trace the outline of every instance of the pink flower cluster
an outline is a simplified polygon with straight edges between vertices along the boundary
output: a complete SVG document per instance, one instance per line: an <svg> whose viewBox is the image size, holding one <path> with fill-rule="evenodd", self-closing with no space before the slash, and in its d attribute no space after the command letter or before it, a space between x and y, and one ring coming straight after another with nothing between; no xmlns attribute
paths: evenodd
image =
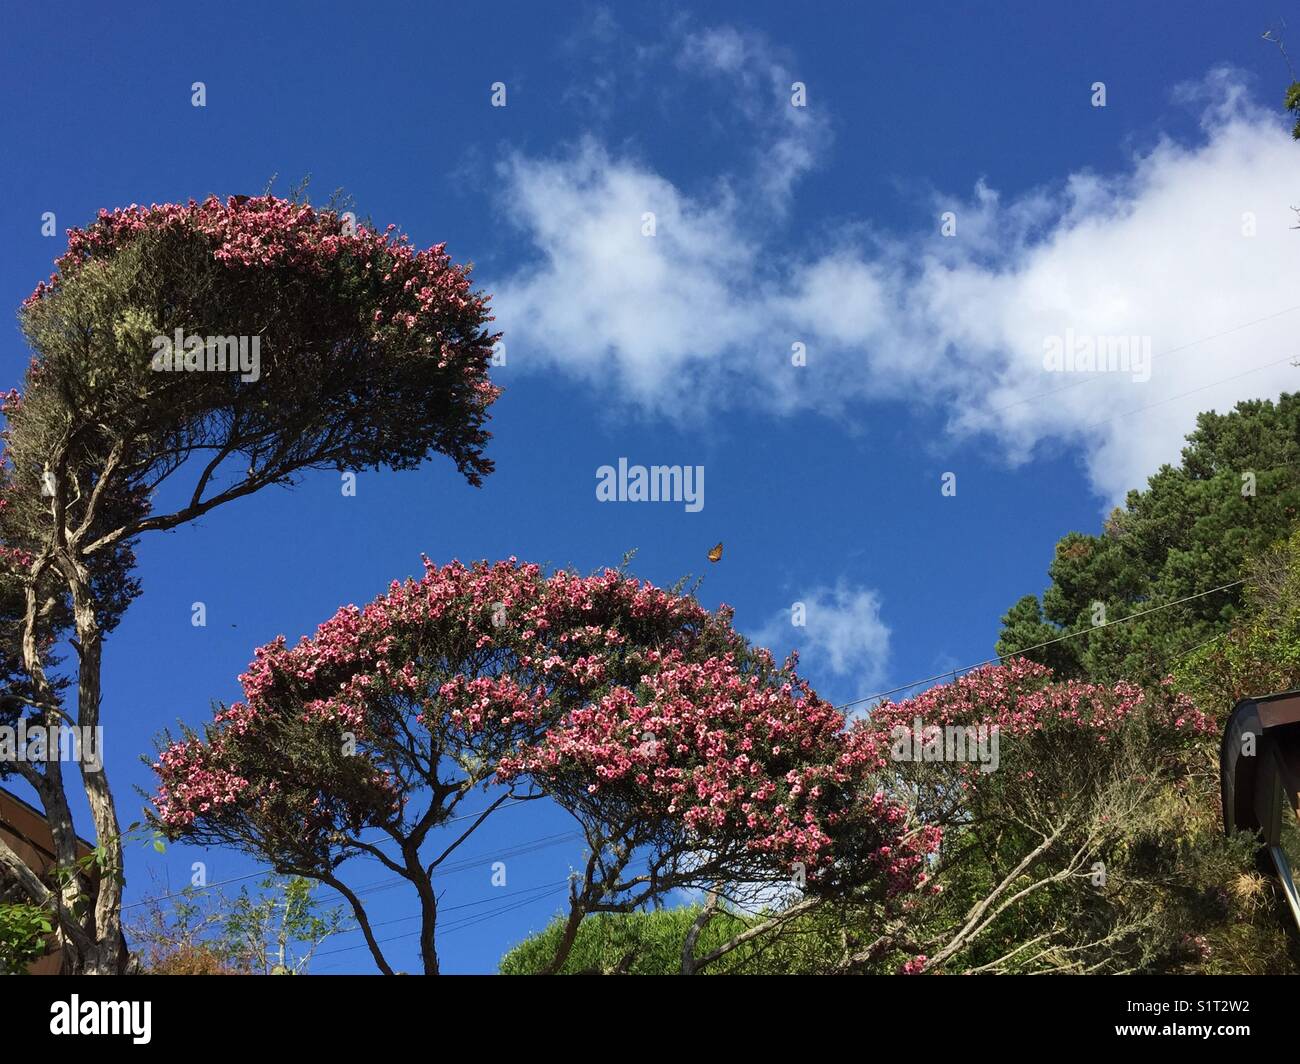
<svg viewBox="0 0 1300 1064"><path fill-rule="evenodd" d="M157 803L160 819L172 826L190 825L201 815L219 816L224 808L233 804L250 782L222 766L214 763L208 748L196 739L174 744L159 755L159 761L154 767L160 775L180 782L172 789L164 788Z"/></svg>
<svg viewBox="0 0 1300 1064"><path fill-rule="evenodd" d="M1217 720L1198 709L1188 696L1171 691L1168 679L1154 694L1123 680L1111 686L1076 680L1054 681L1050 668L1019 657L1004 664L983 666L948 684L933 687L903 702L881 704L857 728L854 741L883 768L893 731L904 728L918 745L925 737L915 733L918 718L924 731L936 726L982 727L996 729L1002 742L1049 730L1066 730L1089 736L1099 744L1106 744L1140 710L1171 735L1192 738L1218 734ZM978 766L969 763L956 769L977 776Z"/></svg>
<svg viewBox="0 0 1300 1064"><path fill-rule="evenodd" d="M419 251L390 224L384 232L374 232L334 212L266 195L254 197L208 198L200 202L129 207L100 211L97 220L85 228L68 229L68 250L55 261L56 272L39 284L22 306L28 309L59 289L62 282L92 260L107 258L145 233L179 233L201 242L215 260L231 270L253 275L270 270L285 270L319 276L346 261L379 296L373 319L375 341L387 334L420 336L441 369L453 364L463 369L483 407L491 404L500 392L487 380L486 363L494 336L473 345L445 334L448 320L469 322L492 321L486 310L487 298L471 289L468 269L451 262L442 243Z"/></svg>
<svg viewBox="0 0 1300 1064"><path fill-rule="evenodd" d="M438 757L489 752L498 781L529 780L578 812L637 817L671 825L703 848L738 845L754 859L789 872L798 863L813 881L848 862L887 882L889 894L907 891L923 880L923 859L939 842L935 832L905 835L906 809L869 782L879 759L792 670L777 670L766 652L752 650L732 628L730 610L711 613L694 601L610 570L586 577L563 571L549 575L512 559L494 564L426 566L423 577L397 584L363 608L346 606L294 647L281 638L261 648L241 680L245 699L218 714L204 739L191 738L166 748L155 766L160 782L155 804L162 825L181 834L217 821L235 806L251 819L292 802L307 832L327 829L321 810L344 784L281 771L272 755L284 722L320 730L324 748L342 728L356 735L360 755L418 726ZM383 790L376 761L359 820L387 815L406 795Z"/></svg>
<svg viewBox="0 0 1300 1064"><path fill-rule="evenodd" d="M513 559L495 564L436 566L426 560L424 578L398 583L362 609L347 605L292 648L282 637L256 650L254 661L240 678L245 699L216 714L206 740L190 739L170 745L154 765L160 781L155 807L163 825L180 830L225 801L231 791L214 788L213 780L244 774L240 800L252 808L269 793L269 783L291 788L293 781L277 778L274 759L263 757L285 719L319 728L323 736L351 732L359 745L391 737L400 724L392 715L395 707L428 730L433 750L443 754L470 747L487 735L532 737L560 703L579 702L606 683L608 674L638 673L641 643L689 646L694 633L710 629L716 638L737 639L722 621L692 601L626 578L613 569L585 579L563 571L546 579L536 565L521 565Z"/></svg>
<svg viewBox="0 0 1300 1064"><path fill-rule="evenodd" d="M637 687L615 685L598 700L571 711L547 730L541 742L502 759L498 771L504 780L526 774L543 781L580 779L594 802L607 794L645 818L677 818L701 840L742 837L753 851L773 854L786 868L800 861L810 871L833 862L832 829L843 816L843 805L854 778L836 762L844 717L796 680L773 685L738 668L734 653L690 662L679 649L667 653L647 652L645 676Z"/></svg>

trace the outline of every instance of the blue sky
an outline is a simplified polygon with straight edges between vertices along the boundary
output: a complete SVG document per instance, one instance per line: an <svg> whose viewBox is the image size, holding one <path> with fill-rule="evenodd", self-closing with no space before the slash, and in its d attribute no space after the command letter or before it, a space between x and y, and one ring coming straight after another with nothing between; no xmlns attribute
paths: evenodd
<svg viewBox="0 0 1300 1064"><path fill-rule="evenodd" d="M516 557L591 570L638 548L633 571L660 584L703 572L702 601L734 605L739 627L784 651L796 645L817 688L840 702L989 656L1002 612L1022 594L1041 590L1055 541L1070 529L1095 530L1105 509L1176 453L1197 411L1291 388L1293 212L1300 166L1278 105L1289 76L1284 58L1259 35L1278 20L1275 5L1186 3L1174 14L1122 4L637 5L635 9L539 3L457 7L376 3L364 5L261 5L14 8L0 43L0 300L16 309L64 245L40 234L42 213L55 211L59 232L107 207L260 191L275 174L279 193L308 174L317 201L342 186L363 213L475 263L476 282L492 293L508 348L492 422L495 475L475 491L443 460L409 474L363 474L349 499L332 472L237 503L138 547L144 592L106 647L107 766L124 820L134 819L151 775L138 760L164 725L206 720L212 699L233 700L253 648L282 633L294 641L347 602L364 602L431 559ZM446 971L489 972L509 946L547 921L579 851L561 814L538 803L500 814L462 849L482 862L440 883L448 919L487 917L440 937ZM1123 373L1063 378L1042 368L1043 337L1067 331L1149 337L1154 354L1149 381ZM616 461L704 466L705 506L597 502L595 471ZM253 869L240 854L175 846L162 857L137 846L128 854L128 903L158 874L180 886L200 858L214 881ZM411 898L392 888L372 895L383 937L413 931ZM15 326L0 333L0 379L16 385L29 356ZM371 971L364 949L322 956L316 971ZM383 884L382 868L355 866L352 884ZM410 937L390 944L398 965L414 963ZM488 862L506 860L507 887L491 887ZM807 628L788 624L793 602L809 605ZM206 603L208 627L190 625L192 602ZM192 82L206 83L206 107L191 106ZM792 82L806 85L807 107L791 106ZM491 107L492 83L506 84L506 107ZM791 366L791 344L806 345L808 365ZM725 558L710 566L704 553L721 539ZM956 496L940 494L946 472L957 474ZM945 238L939 218L951 210L958 230Z"/></svg>

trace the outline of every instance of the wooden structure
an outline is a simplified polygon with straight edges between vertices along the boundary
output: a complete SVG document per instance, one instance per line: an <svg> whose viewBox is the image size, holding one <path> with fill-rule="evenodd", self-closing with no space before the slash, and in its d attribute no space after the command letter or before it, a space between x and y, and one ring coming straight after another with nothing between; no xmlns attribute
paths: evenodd
<svg viewBox="0 0 1300 1064"><path fill-rule="evenodd" d="M52 834L44 815L37 809L9 791L0 788L0 836L47 885L52 885L51 873L56 863ZM28 969L31 974L62 974L64 955L54 947L54 936L51 936L50 949ZM77 844L78 857L89 855L93 847L79 838Z"/></svg>

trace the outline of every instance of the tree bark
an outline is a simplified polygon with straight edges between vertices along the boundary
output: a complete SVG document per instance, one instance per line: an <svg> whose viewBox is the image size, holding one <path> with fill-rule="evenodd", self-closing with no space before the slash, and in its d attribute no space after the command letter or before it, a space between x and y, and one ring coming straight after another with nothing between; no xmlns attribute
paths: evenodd
<svg viewBox="0 0 1300 1064"><path fill-rule="evenodd" d="M426 875L419 856L418 846L408 839L402 846L403 855L408 873L407 877L413 884L419 897L421 909L421 923L419 943L425 975L439 975L439 962L436 948L437 898L428 875Z"/></svg>
<svg viewBox="0 0 1300 1064"><path fill-rule="evenodd" d="M395 974L383 954L375 938L364 907L357 895L340 880L331 875L322 875L304 870L301 874L309 875L339 892L350 904L373 957L382 974L387 975Z"/></svg>
<svg viewBox="0 0 1300 1064"><path fill-rule="evenodd" d="M94 825L97 845L106 852L107 860L101 864L93 912L96 947L85 961L85 973L90 974L115 974L121 969L121 902L124 876L121 832L100 746L94 765L83 756L80 760L81 774ZM100 727L102 648L102 635L91 590L89 572L79 560L65 555L59 564L72 595L75 628L79 645L78 690L78 722L83 735Z"/></svg>

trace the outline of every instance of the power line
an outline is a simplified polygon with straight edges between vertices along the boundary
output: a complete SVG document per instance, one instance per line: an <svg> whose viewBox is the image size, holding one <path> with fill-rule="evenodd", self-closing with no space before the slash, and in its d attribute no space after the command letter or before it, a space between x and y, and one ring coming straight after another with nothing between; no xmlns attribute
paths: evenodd
<svg viewBox="0 0 1300 1064"><path fill-rule="evenodd" d="M489 855L466 859L440 868L436 874L437 878L490 865L498 860L527 855L563 842L584 837L577 831L568 831L542 837L496 851ZM371 895L410 881L404 876L393 876L353 891L358 897Z"/></svg>
<svg viewBox="0 0 1300 1064"><path fill-rule="evenodd" d="M493 911L482 915L464 918L447 926L442 933L446 935L489 920L495 919L506 912L518 909L563 892L569 886L567 881L534 897Z"/></svg>
<svg viewBox="0 0 1300 1064"><path fill-rule="evenodd" d="M183 890L148 898L120 907L124 911L155 902L181 897L193 892L211 890L234 883L242 882L259 876L280 874L272 868L264 868L242 875L198 886L192 886ZM492 807L488 806L482 809L450 818L442 822L439 827L477 817ZM523 799L511 799L502 804L502 808L510 808L523 804ZM354 855L363 859L378 860L374 855L362 852Z"/></svg>
<svg viewBox="0 0 1300 1064"><path fill-rule="evenodd" d="M1206 385L1118 414L1106 419L1084 426L1085 431L1103 426L1120 419L1129 417L1134 414L1190 396L1261 371L1294 359L1295 355L1289 355L1238 374L1212 382Z"/></svg>
<svg viewBox="0 0 1300 1064"><path fill-rule="evenodd" d="M536 900L568 885L568 878L560 881L543 884L473 901L450 906L439 906L437 911L440 916L445 913L497 903L506 898L517 898L523 895L537 895L537 898L529 898L528 901ZM419 913L388 920L370 923L372 929L410 921L422 918ZM367 942L316 954L317 958L367 948ZM354 934L363 930L359 925L337 931L336 935ZM444 925L439 925L438 932L443 933L466 918ZM391 937L378 943L397 940ZM547 894L538 894L543 890Z"/></svg>
<svg viewBox="0 0 1300 1064"><path fill-rule="evenodd" d="M1152 361L1161 357L1230 335L1241 330L1282 316L1300 310L1300 304L1233 327L1222 332L1198 339L1179 346L1168 349L1152 356ZM1103 379L1101 376L1091 376L1075 380L1056 388L1021 399L990 411L991 414L1000 414L1023 404L1046 398L1076 387Z"/></svg>
<svg viewBox="0 0 1300 1064"><path fill-rule="evenodd" d="M1230 632L1224 631L1187 649L1175 656L1169 664L1180 661L1206 646L1207 646L1225 637Z"/></svg>
<svg viewBox="0 0 1300 1064"><path fill-rule="evenodd" d="M999 662L1070 639L1145 616L1237 586L1246 582L1244 578L1204 591L1097 625L1059 636L1005 655L1001 655L970 665L955 669L949 669L932 676L854 700L834 707L838 710L842 710L933 682L991 664Z"/></svg>
<svg viewBox="0 0 1300 1064"><path fill-rule="evenodd" d="M483 855L468 858L443 866L434 875L439 878L490 865L499 860L527 855L583 836L580 832L567 831L543 836ZM491 912L485 916L476 914L440 927L438 932L445 934L551 895L564 888L569 882L567 878L557 884L547 884L486 899L440 908L439 912L449 912L496 902L503 898L528 894L536 896ZM404 876L394 876L356 889L353 893L359 897L372 895L408 881ZM259 870L248 874L209 884L192 890L206 890L262 875L271 870ZM181 896L187 892L182 891L123 906L123 910L152 902ZM367 942L315 955L321 957L367 947ZM370 925L376 928L419 917L409 916ZM411 936L419 931L382 940L379 944ZM349 934L362 930L358 925L336 933ZM483 810L454 819L466 819L479 815Z"/></svg>
<svg viewBox="0 0 1300 1064"><path fill-rule="evenodd" d="M248 874L198 886L194 885L184 890L161 895L148 897L136 902L120 906L123 912L140 906L184 896L192 892L210 890L223 886L270 874L275 874L273 869L259 869Z"/></svg>
<svg viewBox="0 0 1300 1064"><path fill-rule="evenodd" d="M475 915L457 920L438 928L438 933L443 936L476 924L499 917L505 913L530 905L561 892L568 886L568 879L555 885L543 885L514 893L532 895L522 900L499 907L486 914ZM369 948L369 943L362 942L351 946L316 954L315 957L325 957ZM383 945L419 935L419 930L376 940L376 945ZM494 898L458 906L467 907L498 900ZM414 917L401 918L410 919Z"/></svg>

